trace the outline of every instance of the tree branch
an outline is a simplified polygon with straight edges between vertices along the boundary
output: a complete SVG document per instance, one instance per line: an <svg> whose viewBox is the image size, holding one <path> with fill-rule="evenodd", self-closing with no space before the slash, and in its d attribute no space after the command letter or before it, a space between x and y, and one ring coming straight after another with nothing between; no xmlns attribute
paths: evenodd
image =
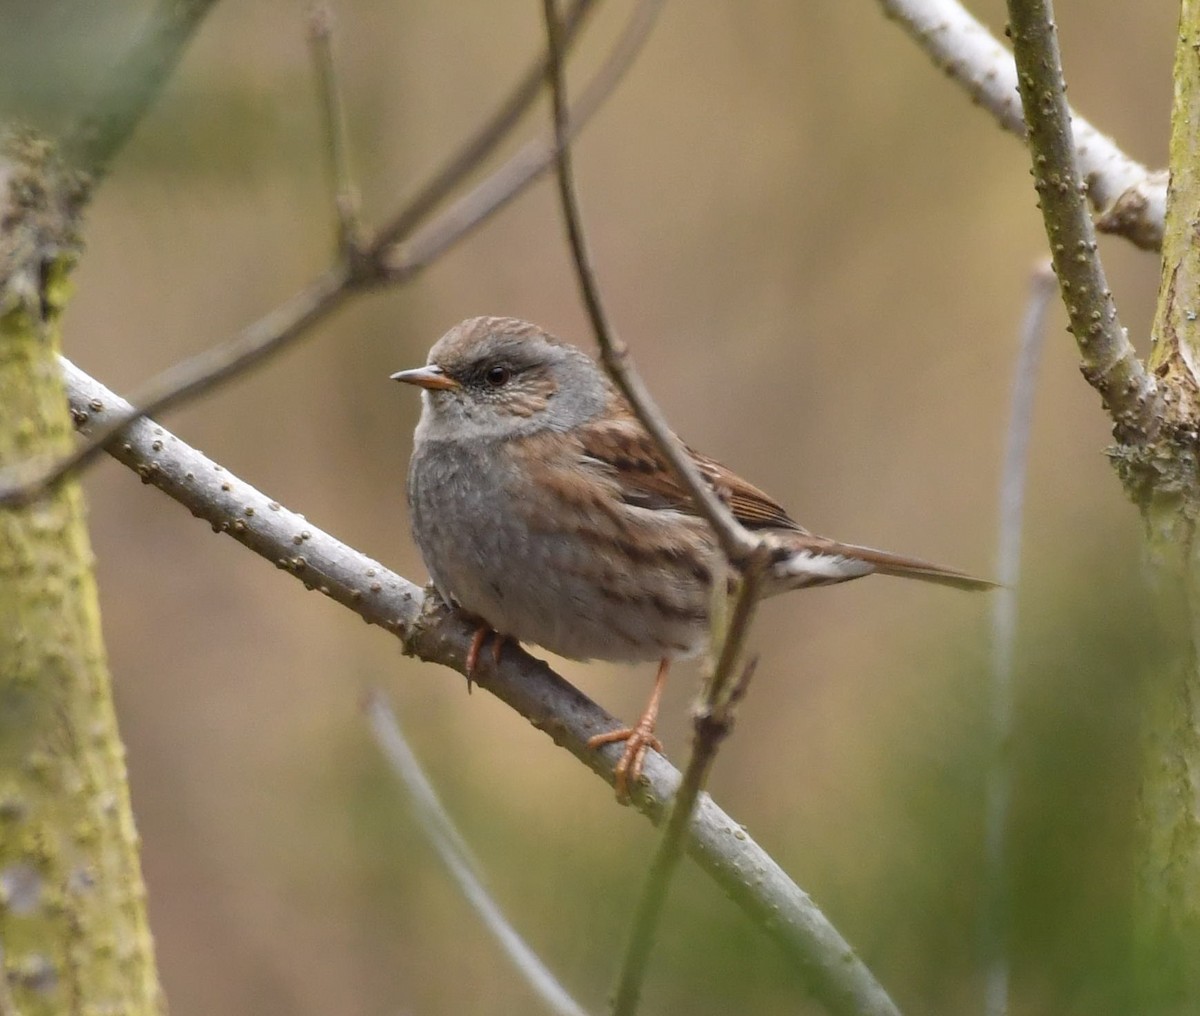
<svg viewBox="0 0 1200 1016"><path fill-rule="evenodd" d="M989 112L1001 127L1023 139L1026 131L1020 102L1016 101L1018 86L1016 68L1011 53L956 0L878 0L887 16L898 22L938 67L964 88L972 100ZM1096 224L1099 231L1122 235L1142 249L1155 250L1162 244L1167 182L1167 171L1152 171L1127 156L1110 138L1072 111L1076 158L1087 187L1088 198L1099 215Z"/></svg>
<svg viewBox="0 0 1200 1016"><path fill-rule="evenodd" d="M1008 0L1010 27L1035 181L1056 276L1081 358L1083 375L1100 395L1122 443L1140 443L1152 435L1156 426L1158 399L1156 385L1139 360L1122 326L1098 255L1094 229L1087 210L1084 189L1076 159L1055 28L1050 0Z"/></svg>
<svg viewBox="0 0 1200 1016"><path fill-rule="evenodd" d="M107 447L110 454L202 519L304 583L402 639L407 652L462 672L475 627L412 583L363 554L343 544L253 488L152 421L142 419L126 425L125 433ZM687 852L781 948L818 999L836 1016L896 1016L898 1010L858 957L811 900L752 838L704 794L688 827ZM507 651L496 669L485 661L473 675L477 685L498 697L611 784L614 764L607 754L587 748L588 738L616 725L617 720L544 665L523 652ZM127 403L66 360L61 360L75 423L86 431L128 411ZM657 753L648 755L645 768L647 788L635 801L639 810L657 824L678 787L681 774Z"/></svg>
<svg viewBox="0 0 1200 1016"><path fill-rule="evenodd" d="M986 884L983 920L983 946L985 965L984 1016L1004 1016L1008 1012L1009 958L1008 918L1010 909L1007 851L1012 772L1010 750L1013 722L1013 676L1022 527L1034 398L1048 312L1056 290L1056 281L1048 261L1034 269L1021 330L1000 488L996 576L999 587L993 594L991 622L991 660L990 755L985 795L986 800L984 876Z"/></svg>
<svg viewBox="0 0 1200 1016"><path fill-rule="evenodd" d="M1153 590L1161 613L1177 638L1173 657L1156 662L1142 680L1142 779L1139 795L1138 876L1135 917L1139 1012L1195 1012L1200 1003L1200 834L1200 610L1200 561L1197 556L1197 520L1200 516L1200 472L1197 468L1197 435L1200 431L1200 328L1197 324L1197 294L1200 283L1200 253L1196 241L1196 224L1200 215L1200 138L1200 2L1182 0L1176 40L1170 150L1171 177L1160 283L1149 364L1163 391L1159 441L1116 458L1124 482L1142 510Z"/></svg>
<svg viewBox="0 0 1200 1016"><path fill-rule="evenodd" d="M464 840L444 807L405 737L394 710L378 691L368 697L366 712L377 744L393 772L408 793L416 819L458 888L529 987L551 1011L559 1016L587 1016L585 1010L576 1002L513 926L484 884Z"/></svg>
<svg viewBox="0 0 1200 1016"><path fill-rule="evenodd" d="M441 167L407 204L403 210L380 229L376 243L379 252L409 238L414 232L467 176L480 165L515 127L539 96L545 78L548 55L544 56L527 70L509 96L478 131ZM595 7L595 0L575 0L564 15L563 30L564 47L569 49L579 30ZM651 25L642 23L647 4L639 4L629 25L638 27L637 33L644 40ZM620 60L622 69L615 76L619 81L631 61ZM585 121L591 115L577 112L575 119ZM614 49L614 54L623 50L624 38ZM649 5L656 11L659 4Z"/></svg>
<svg viewBox="0 0 1200 1016"><path fill-rule="evenodd" d="M538 138L522 147L505 165L445 210L436 221L417 231L406 241L397 240L386 252L389 282L403 281L432 261L520 193L526 186L555 165L555 144L553 139ZM663 0L639 0L604 64L581 92L569 114L568 137L574 138L622 80L647 39L661 9ZM538 85L542 85L544 70L539 68ZM396 230L394 224L383 229L385 233Z"/></svg>

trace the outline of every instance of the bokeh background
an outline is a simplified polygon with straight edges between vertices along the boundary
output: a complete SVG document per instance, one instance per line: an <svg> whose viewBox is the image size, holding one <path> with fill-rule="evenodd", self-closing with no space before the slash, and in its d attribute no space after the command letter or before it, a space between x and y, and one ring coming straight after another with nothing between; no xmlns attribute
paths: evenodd
<svg viewBox="0 0 1200 1016"><path fill-rule="evenodd" d="M576 162L586 219L610 311L675 428L780 498L811 529L989 573L994 567L997 483L1018 329L1031 267L1044 248L1025 156L867 0L814 2L670 3L633 71L578 144ZM541 1011L445 875L372 743L359 706L366 688L385 688L507 912L571 990L594 1011L602 1009L654 834L550 739L449 671L402 658L397 642L297 584L107 461L86 476L109 647L163 975L174 1015L515 1013ZM762 665L712 779L713 794L815 898L909 1013L978 1012L989 601L880 578L766 604L754 636ZM1136 686L1158 641L1139 573L1138 522L1102 454L1109 434L1055 309L1036 401L1021 593L1013 804L1014 1013L1121 1012L1125 983L1136 767ZM332 227L301 3L247 0L219 5L93 205L67 329L67 354L118 391L237 331L296 291L331 259ZM419 402L387 381L461 317L484 313L520 315L588 344L551 182L546 179L406 288L359 299L278 360L163 421L188 441L310 520L421 582L425 573L408 534L402 483ZM516 79L541 44L540 4L336 2L337 42L364 211L371 222L392 213ZM676 886L646 993L646 1012L815 1012L797 975L710 882L686 868ZM1073 102L1138 159L1165 162L1175 10L1170 2L1063 0L1057 11ZM0 16L2 113L57 128L134 37L150 3L8 0ZM1108 239L1101 245L1127 325L1144 350L1157 282L1156 259ZM634 717L649 690L653 669L562 663L562 672L618 715ZM662 735L673 758L684 759L698 670L678 667L664 709ZM630 7L614 0L597 13L572 64L572 81L598 63ZM980 0L973 11L1000 32L1004 4ZM543 106L520 136L544 129Z"/></svg>

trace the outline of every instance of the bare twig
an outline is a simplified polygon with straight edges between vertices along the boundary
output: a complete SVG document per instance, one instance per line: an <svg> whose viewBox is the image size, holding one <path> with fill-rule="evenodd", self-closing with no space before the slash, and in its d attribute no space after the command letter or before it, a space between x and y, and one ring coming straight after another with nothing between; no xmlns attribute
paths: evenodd
<svg viewBox="0 0 1200 1016"><path fill-rule="evenodd" d="M115 155L124 145L173 72L188 42L204 17L215 5L216 0L158 0L140 39L123 62L97 90L91 110L78 121L63 144L64 161L86 175L89 188L104 178Z"/></svg>
<svg viewBox="0 0 1200 1016"><path fill-rule="evenodd" d="M136 393L122 414L108 416L103 427L97 429L69 455L48 464L31 461L27 466L0 471L0 504L25 504L33 501L82 467L94 461L128 424L140 417L165 410L213 388L226 379L242 373L298 337L337 308L350 294L348 270L340 265L325 272L294 297L228 341L178 363L157 376Z"/></svg>
<svg viewBox="0 0 1200 1016"><path fill-rule="evenodd" d="M384 252L389 268L388 281L402 281L421 269L520 193L524 187L555 165L555 144L553 139L539 139L526 143L503 167L449 207L434 222L414 233L411 239ZM571 107L567 135L573 138L623 79L647 39L661 9L663 0L639 0L607 59Z"/></svg>
<svg viewBox="0 0 1200 1016"><path fill-rule="evenodd" d="M412 583L326 533L253 488L149 419L129 423L123 435L107 447L110 454L200 518L299 580L404 640L407 649L422 659L463 671L475 627ZM687 852L783 951L815 996L837 1016L895 1016L897 1010L873 976L811 900L754 840L704 794L688 827ZM614 763L607 753L592 751L586 744L594 734L614 728L617 720L544 665L521 651L506 651L496 669L477 668L475 682L510 706L612 785ZM63 359L66 386L77 424L86 430L128 412L128 403ZM646 789L634 802L653 822L661 821L681 776L663 757L652 753L645 760Z"/></svg>
<svg viewBox="0 0 1200 1016"><path fill-rule="evenodd" d="M566 92L562 64L562 41L555 0L542 0L548 40L548 72L554 120L557 177L564 218L580 288L606 368L712 528L727 559L736 571L737 590L733 597L732 619L727 629L713 632L713 647L718 656L698 717L693 750L640 894L618 976L612 1011L615 1016L631 1016L636 1010L651 951L674 872L683 853L686 831L721 741L732 722L732 707L741 694L729 691L759 597L759 586L770 556L764 544L744 530L706 482L643 385L627 349L608 320L585 236L571 167ZM747 668L744 681L737 683L743 692L750 672Z"/></svg>
<svg viewBox="0 0 1200 1016"><path fill-rule="evenodd" d="M1084 376L1101 396L1119 439L1135 442L1150 435L1156 423L1157 387L1139 360L1122 326L1098 255L1093 224L1087 212L1085 192L1076 160L1051 0L1008 0L1010 25L1035 182L1059 286L1081 359Z"/></svg>
<svg viewBox="0 0 1200 1016"><path fill-rule="evenodd" d="M367 286L405 283L512 200L553 163L553 145L536 142L520 150L482 184L413 237L402 249L370 240L367 244L368 256L355 263L340 261L279 307L231 339L167 369L134 394L126 419L111 419L107 427L64 459L0 471L0 504L28 504L98 456L105 446L133 419L163 411L199 396L287 347L339 307L349 296ZM579 130L619 82L648 35L662 0L640 0L621 36L571 117L572 130ZM458 180L464 173L463 160L456 159L443 171ZM490 120L481 133L492 137L496 126ZM479 149L477 138L466 143L463 151ZM434 186L416 200L426 201Z"/></svg>
<svg viewBox="0 0 1200 1016"><path fill-rule="evenodd" d="M721 652L696 713L692 751L671 807L664 830L644 879L617 978L612 1007L613 1016L631 1016L636 1012L650 957L670 885L684 849L689 818L703 790L720 744L732 727L734 706L743 696L754 670L753 660L742 668L739 679L733 680L759 596L762 571L753 567L739 580L728 629L715 636Z"/></svg>
<svg viewBox="0 0 1200 1016"><path fill-rule="evenodd" d="M566 227L582 295L598 344L602 363L687 490L697 509L710 525L728 559L741 567L758 549L759 543L743 529L705 481L654 403L636 371L627 347L611 326L601 300L595 272L583 233L571 166L569 119L562 65L562 45L561 30L553 0L543 0L549 42L547 72L552 94L556 174Z"/></svg>
<svg viewBox="0 0 1200 1016"><path fill-rule="evenodd" d="M586 1016L586 1012L566 991L538 956L514 928L479 876L478 867L407 741L392 707L378 691L369 695L366 710L376 742L394 773L405 787L413 804L415 816L457 885L528 985L549 1010L561 1016Z"/></svg>
<svg viewBox="0 0 1200 1016"><path fill-rule="evenodd" d="M1007 932L1009 907L1006 850L1011 778L1010 753L1013 706L1012 688L1023 511L1034 396L1049 308L1056 290L1056 281L1049 262L1043 262L1034 271L1020 337L1020 346L1014 378L1007 440L1001 482L996 575L1000 586L993 596L991 624L991 749L986 794L985 877L988 889L984 917L985 993L985 1016L1003 1016L1007 1012L1009 968Z"/></svg>
<svg viewBox="0 0 1200 1016"><path fill-rule="evenodd" d="M897 21L939 67L963 87L974 101L991 113L1000 126L1023 139L1026 131L1021 106L1017 99L1017 74L1011 53L956 0L878 0L887 15ZM1071 112L1075 150L1090 201L1099 215L1096 226L1103 232L1122 234L1142 249L1159 249L1163 238L1167 180L1166 171L1152 171L1129 157L1109 138L1076 113Z"/></svg>
<svg viewBox="0 0 1200 1016"><path fill-rule="evenodd" d="M403 209L379 230L375 243L377 255L408 238L470 173L482 163L509 134L539 96L545 77L548 57L544 56L528 69L506 100L461 148L450 157ZM568 50L577 33L595 7L595 0L575 0L564 15L563 44ZM629 24L639 25L646 8L660 5L640 3ZM589 119L581 102L573 117L577 121ZM639 33L643 41L648 33L649 24ZM619 81L631 59L615 77ZM619 42L614 49L614 54L622 49Z"/></svg>
<svg viewBox="0 0 1200 1016"><path fill-rule="evenodd" d="M327 148L328 167L338 230L338 249L342 260L349 264L362 255L362 236L359 199L350 164L348 135L333 49L333 17L328 8L320 5L309 15L308 34L317 84L318 96Z"/></svg>

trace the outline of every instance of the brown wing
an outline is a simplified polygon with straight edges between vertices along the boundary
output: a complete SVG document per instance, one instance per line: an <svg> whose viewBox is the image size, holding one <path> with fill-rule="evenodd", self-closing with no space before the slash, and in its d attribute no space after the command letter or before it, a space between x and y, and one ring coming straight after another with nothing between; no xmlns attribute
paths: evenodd
<svg viewBox="0 0 1200 1016"><path fill-rule="evenodd" d="M689 495L648 434L630 413L600 417L576 431L586 458L602 465L618 480L625 503L652 509L667 509L696 514ZM711 458L687 449L705 479L742 525L750 529L776 528L806 533L776 501Z"/></svg>
<svg viewBox="0 0 1200 1016"><path fill-rule="evenodd" d="M778 564L778 577L786 588L841 582L875 572L971 590L994 589L995 583L920 559L838 541L813 534L796 523L777 502L712 459L687 449L703 476L746 528L785 530L783 544L792 553ZM585 460L602 467L619 485L624 502L642 507L696 513L686 492L648 434L631 414L627 412L600 418L576 430Z"/></svg>

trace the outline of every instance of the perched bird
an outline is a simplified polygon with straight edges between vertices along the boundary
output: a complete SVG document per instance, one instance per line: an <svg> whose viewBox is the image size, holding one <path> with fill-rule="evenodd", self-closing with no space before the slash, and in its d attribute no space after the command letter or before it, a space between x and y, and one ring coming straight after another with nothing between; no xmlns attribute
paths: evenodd
<svg viewBox="0 0 1200 1016"><path fill-rule="evenodd" d="M657 447L598 365L582 351L527 322L504 317L477 317L454 326L431 348L426 366L395 373L391 378L424 389L407 482L413 535L440 595L480 622L466 664L470 676L485 638L494 631L497 660L505 639L535 644L564 657L625 662L659 661L654 691L639 724L593 737L592 746L624 740L627 748L616 770L617 795L627 799L629 784L638 780L647 746L659 747L653 731L669 661L695 656L706 648L712 578L721 560L715 537ZM794 521L777 502L714 460L688 450L701 473L743 526L770 540L774 549L765 595L845 581L873 573L907 577L975 591L994 584L924 561L815 536Z"/></svg>

